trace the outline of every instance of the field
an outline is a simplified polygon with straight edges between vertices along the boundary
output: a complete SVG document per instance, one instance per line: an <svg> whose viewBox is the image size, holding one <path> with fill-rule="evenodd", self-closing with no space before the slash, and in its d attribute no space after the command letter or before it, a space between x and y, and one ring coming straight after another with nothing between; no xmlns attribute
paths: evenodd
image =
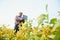
<svg viewBox="0 0 60 40"><path fill-rule="evenodd" d="M54 18L51 19L49 23L48 21L49 17L48 19L48 14L40 14L42 15L38 16L37 20L38 26L34 26L34 28L32 24L33 20L26 21L22 26L18 25L19 27L19 31L15 34L14 32L16 31L13 29L6 28L8 27L6 25L2 25L0 28L0 40L60 40L60 19ZM44 20L48 20L45 22L47 24L44 24L43 20L44 22Z"/></svg>

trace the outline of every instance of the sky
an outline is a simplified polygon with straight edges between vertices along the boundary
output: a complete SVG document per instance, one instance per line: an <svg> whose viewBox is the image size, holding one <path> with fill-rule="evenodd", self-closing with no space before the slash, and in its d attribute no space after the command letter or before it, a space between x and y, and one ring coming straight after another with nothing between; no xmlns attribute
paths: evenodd
<svg viewBox="0 0 60 40"><path fill-rule="evenodd" d="M18 15L19 12L24 12L22 13L28 16L28 20L29 19L37 18L40 14L45 13L46 14L47 13L45 9L45 5L48 4L48 9L49 19L56 17L59 17L57 16L58 12L59 10L60 12L60 0L0 0L0 25L4 24L9 25L9 28L14 28L14 19L16 15Z"/></svg>

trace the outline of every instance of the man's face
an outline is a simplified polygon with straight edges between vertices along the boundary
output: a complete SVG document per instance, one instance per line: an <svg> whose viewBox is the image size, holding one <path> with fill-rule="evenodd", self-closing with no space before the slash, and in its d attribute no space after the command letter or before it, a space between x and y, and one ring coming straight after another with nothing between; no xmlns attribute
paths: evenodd
<svg viewBox="0 0 60 40"><path fill-rule="evenodd" d="M20 11L19 16L22 16L23 13L21 12Z"/></svg>

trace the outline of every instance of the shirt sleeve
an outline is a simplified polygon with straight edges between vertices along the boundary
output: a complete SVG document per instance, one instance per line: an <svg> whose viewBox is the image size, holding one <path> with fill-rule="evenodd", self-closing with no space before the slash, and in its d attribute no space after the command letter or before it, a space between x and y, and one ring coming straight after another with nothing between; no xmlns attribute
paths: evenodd
<svg viewBox="0 0 60 40"><path fill-rule="evenodd" d="M21 17L17 16L15 17L19 20L23 20L23 18Z"/></svg>

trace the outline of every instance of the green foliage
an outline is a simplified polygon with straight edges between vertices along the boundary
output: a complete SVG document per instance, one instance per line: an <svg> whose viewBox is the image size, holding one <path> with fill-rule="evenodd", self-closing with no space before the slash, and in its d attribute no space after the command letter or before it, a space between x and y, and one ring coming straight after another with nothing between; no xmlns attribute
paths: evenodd
<svg viewBox="0 0 60 40"><path fill-rule="evenodd" d="M48 11L48 4L46 4L46 11Z"/></svg>
<svg viewBox="0 0 60 40"><path fill-rule="evenodd" d="M38 19L38 25L43 24L44 19L45 20L48 20L48 14L42 14L39 16L38 17L37 21Z"/></svg>
<svg viewBox="0 0 60 40"><path fill-rule="evenodd" d="M56 30L55 36L54 40L60 40L60 27L57 27Z"/></svg>
<svg viewBox="0 0 60 40"><path fill-rule="evenodd" d="M57 18L54 18L50 20L50 24L55 24L57 20Z"/></svg>
<svg viewBox="0 0 60 40"><path fill-rule="evenodd" d="M58 27L60 27L60 19L58 19L55 23L53 29L54 30Z"/></svg>
<svg viewBox="0 0 60 40"><path fill-rule="evenodd" d="M21 27L19 24L19 30L15 35L14 32L16 30L10 29L8 29L6 25L1 26L0 29L0 40L60 40L60 19L54 18L53 18L49 21L51 22L46 25L43 25L40 29L40 26L34 27L33 28L32 21L33 20L26 21ZM38 24L40 25L41 23L42 25L44 20L48 20L48 14L42 14L38 17L37 21L38 19ZM54 26L53 25L51 29L50 24L53 24Z"/></svg>

